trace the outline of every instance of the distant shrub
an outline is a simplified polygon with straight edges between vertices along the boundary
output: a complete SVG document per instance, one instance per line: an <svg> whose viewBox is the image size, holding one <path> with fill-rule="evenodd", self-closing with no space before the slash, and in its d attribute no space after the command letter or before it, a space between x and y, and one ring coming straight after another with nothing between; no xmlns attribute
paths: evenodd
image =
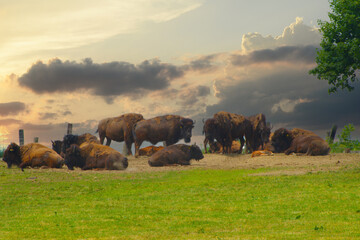
<svg viewBox="0 0 360 240"><path fill-rule="evenodd" d="M351 131L352 133L355 129L355 128L352 124L345 125L341 132L338 136L339 140L338 142L331 143L330 139L328 137L327 142L329 143L331 150L332 153L339 153L353 151L360 151L360 141L358 140L352 140L351 137Z"/></svg>

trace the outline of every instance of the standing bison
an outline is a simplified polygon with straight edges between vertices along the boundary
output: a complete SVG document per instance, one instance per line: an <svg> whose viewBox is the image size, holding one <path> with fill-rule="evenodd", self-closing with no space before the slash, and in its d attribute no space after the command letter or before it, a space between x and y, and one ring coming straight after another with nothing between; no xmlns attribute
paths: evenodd
<svg viewBox="0 0 360 240"><path fill-rule="evenodd" d="M190 160L192 159L199 160L203 158L204 158L202 152L198 146L194 145L176 144L177 145L172 145L165 148L157 152L151 156L148 162L150 166L154 167L172 165L178 164L181 165L190 165Z"/></svg>
<svg viewBox="0 0 360 240"><path fill-rule="evenodd" d="M117 117L111 118L107 118L100 121L98 127L97 131L99 134L101 144L103 144L105 137L106 139L106 146L110 146L112 140L119 142L124 141L126 145L128 154L132 156L131 146L134 141L132 133L133 128L135 123L144 119L141 114L132 113L128 113Z"/></svg>
<svg viewBox="0 0 360 240"><path fill-rule="evenodd" d="M167 146L177 143L181 138L187 143L191 141L192 131L194 124L193 120L176 115L165 115L141 121L136 123L134 127L133 133L135 142L135 157L138 157L139 153L139 149L143 141L148 141L153 144L157 144L159 142L164 141Z"/></svg>
<svg viewBox="0 0 360 240"><path fill-rule="evenodd" d="M20 146L15 143L11 143L7 148L4 153L3 159L7 164L9 169L13 164L21 168L21 170L29 166L34 168L35 167L39 167L60 168L63 166L64 162L62 157L53 150L38 143L33 143L27 144L23 146Z"/></svg>
<svg viewBox="0 0 360 240"><path fill-rule="evenodd" d="M233 140L240 139L241 145L239 153L241 153L244 145L244 136L246 139L246 143L248 148L252 153L253 147L253 127L251 121L242 115L221 111L213 115L214 117L219 124L219 130L223 135L218 141L222 144L223 148L223 153L230 153Z"/></svg>
<svg viewBox="0 0 360 240"><path fill-rule="evenodd" d="M84 143L80 145L73 144L68 148L66 150L65 159L65 163L70 170L74 170L74 167L78 167L84 170L95 169L118 170L125 170L128 166L128 159L122 155L122 154L108 146L103 145L94 143Z"/></svg>
<svg viewBox="0 0 360 240"><path fill-rule="evenodd" d="M269 142L270 133L271 129L270 128L267 124L265 115L261 113L259 113L259 114L248 117L252 125L253 129L253 150L264 149L264 145L268 142Z"/></svg>

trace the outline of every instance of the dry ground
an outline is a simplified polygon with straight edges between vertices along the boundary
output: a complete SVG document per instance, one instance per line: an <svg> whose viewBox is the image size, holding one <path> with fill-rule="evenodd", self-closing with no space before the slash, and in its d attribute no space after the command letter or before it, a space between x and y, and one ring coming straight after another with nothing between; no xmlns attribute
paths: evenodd
<svg viewBox="0 0 360 240"><path fill-rule="evenodd" d="M250 154L242 155L234 154L229 155L215 154L204 154L205 158L199 161L192 160L190 166L178 166L156 167L150 167L147 162L149 157L142 157L136 158L132 156L128 157L129 161L129 167L124 172L136 173L141 172L168 171L180 171L192 169L247 169L270 168L272 170L257 174L258 175L290 175L305 174L310 172L329 171L333 171L346 168L360 168L360 153L338 153L325 156L301 156L291 155L287 156L283 154L274 154L274 156L262 156L252 158ZM62 169L39 169L39 171L69 171L65 165ZM1 161L0 166L6 167L5 163ZM90 173L94 171L83 171L85 173ZM75 171L81 171L78 167ZM106 173L107 171L96 171Z"/></svg>

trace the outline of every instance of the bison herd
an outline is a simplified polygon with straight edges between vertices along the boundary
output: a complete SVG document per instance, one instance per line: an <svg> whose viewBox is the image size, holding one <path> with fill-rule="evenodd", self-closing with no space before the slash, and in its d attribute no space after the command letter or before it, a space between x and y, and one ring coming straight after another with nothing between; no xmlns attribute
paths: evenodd
<svg viewBox="0 0 360 240"><path fill-rule="evenodd" d="M149 156L148 164L153 167L171 165L189 165L192 159L199 160L204 157L202 152L198 145L174 144L183 139L185 143L190 143L195 122L191 119L176 115L165 115L145 120L141 114L129 113L118 117L102 119L99 123L97 131L100 139L88 133L80 135L65 135L63 140L52 141L52 149L37 143L32 143L22 146L12 143L7 148L4 153L3 159L9 167L16 165L22 169L26 167L38 167L61 168L64 164L72 171L76 166L83 170L94 169L123 170L128 167L128 160L124 155L110 147L111 141L124 142L126 146L128 155L132 155L131 146L135 143L135 157L142 156ZM271 155L275 153L284 153L288 155L292 153L311 155L327 155L330 150L329 146L321 137L310 131L297 128L290 130L281 128L272 133L264 114L259 114L252 116L245 116L238 114L221 111L203 122L204 146L204 152L229 154L230 153L252 153L252 156ZM164 147L151 146L140 149L141 145L146 140L154 145L163 141ZM102 144L106 138L106 145ZM246 149L243 149L246 144Z"/></svg>

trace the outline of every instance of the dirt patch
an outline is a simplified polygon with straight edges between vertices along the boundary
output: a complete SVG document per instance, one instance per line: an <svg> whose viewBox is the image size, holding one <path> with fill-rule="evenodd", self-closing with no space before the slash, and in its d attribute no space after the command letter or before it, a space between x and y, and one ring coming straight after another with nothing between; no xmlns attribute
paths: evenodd
<svg viewBox="0 0 360 240"><path fill-rule="evenodd" d="M203 159L199 161L192 160L190 166L177 166L155 167L150 167L148 164L149 157L142 157L136 158L132 156L128 157L129 161L129 166L124 172L134 173L141 172L183 171L193 169L248 169L271 168L271 170L253 175L294 175L312 173L323 171L335 171L340 169L349 168L360 167L360 153L342 153L340 154L332 154L325 156L302 156L279 154L274 154L274 156L261 156L252 158L250 154L243 155L233 154L228 155L216 154L205 154ZM39 169L39 171L69 171L64 165L63 169ZM94 171L83 171L77 168L75 171L81 171L84 173L90 173ZM1 161L1 165L5 167L5 163ZM105 173L110 171L95 171Z"/></svg>

